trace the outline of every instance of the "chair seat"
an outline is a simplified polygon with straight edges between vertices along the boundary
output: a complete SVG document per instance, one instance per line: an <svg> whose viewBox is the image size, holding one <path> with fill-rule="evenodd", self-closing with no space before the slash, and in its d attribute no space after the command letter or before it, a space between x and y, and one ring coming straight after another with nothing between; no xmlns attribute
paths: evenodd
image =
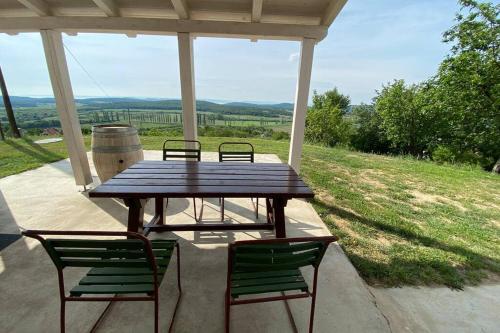
<svg viewBox="0 0 500 333"><path fill-rule="evenodd" d="M231 296L234 298L244 295L258 294L274 292L281 292L295 290L299 290L304 292L308 292L308 286L304 279L300 269L293 269L291 270L264 271L260 272L256 271L248 272L237 272L233 273L231 281Z"/></svg>
<svg viewBox="0 0 500 333"><path fill-rule="evenodd" d="M154 273L151 269L142 267L94 267L80 280L79 285L70 290L70 296L80 296L83 294L123 294L144 293L149 294L154 292ZM176 242L175 240L152 240L151 244L156 261L158 265L157 272L158 283L161 283L163 277L170 261Z"/></svg>

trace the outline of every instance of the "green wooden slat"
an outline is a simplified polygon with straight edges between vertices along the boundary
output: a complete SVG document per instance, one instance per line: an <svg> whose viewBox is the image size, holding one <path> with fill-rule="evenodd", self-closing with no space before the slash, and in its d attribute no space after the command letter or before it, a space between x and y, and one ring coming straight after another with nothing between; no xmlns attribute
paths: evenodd
<svg viewBox="0 0 500 333"><path fill-rule="evenodd" d="M304 251L312 249L319 249L323 246L321 242L306 242L293 244L288 243L274 244L266 244L244 245L240 245L235 248L236 253L265 253L271 250L275 252L295 252Z"/></svg>
<svg viewBox="0 0 500 333"><path fill-rule="evenodd" d="M114 249L130 249L141 250L145 247L143 241L131 239L127 240L101 240L65 239L47 239L47 243L53 247L78 248L91 248Z"/></svg>
<svg viewBox="0 0 500 333"><path fill-rule="evenodd" d="M274 285L269 285L253 286L243 287L231 288L231 296L236 297L243 295L257 294L275 292L294 290L300 290L304 291L304 292L308 290L308 285L304 282L295 282L291 283L286 283Z"/></svg>
<svg viewBox="0 0 500 333"><path fill-rule="evenodd" d="M147 293L151 293L155 290L153 284L138 284L134 285L79 285L70 290L70 294L74 296L78 296L84 294L124 294Z"/></svg>
<svg viewBox="0 0 500 333"><path fill-rule="evenodd" d="M77 249L59 248L55 251L62 257L69 257L92 258L115 258L132 259L145 258L147 254L143 251L133 250L117 250L95 249ZM156 249L152 251L156 257L167 257L171 256L172 251L160 249Z"/></svg>
<svg viewBox="0 0 500 333"><path fill-rule="evenodd" d="M312 258L307 260L290 261L286 263L274 264L270 264L248 263L243 263L237 262L235 265L235 271L241 270L248 271L255 271L278 270L295 269L306 266L312 265L316 262L316 258Z"/></svg>
<svg viewBox="0 0 500 333"><path fill-rule="evenodd" d="M96 276L103 275L107 276L112 275L142 275L153 274L153 271L149 268L93 268L86 274L89 276ZM166 270L164 266L157 269L158 274L164 274Z"/></svg>
<svg viewBox="0 0 500 333"><path fill-rule="evenodd" d="M263 278L255 279L237 280L233 280L231 283L232 288L239 287L252 286L271 285L275 285L287 283L300 282L304 282L304 278L301 276L288 276L286 277L281 277Z"/></svg>
<svg viewBox="0 0 500 333"><path fill-rule="evenodd" d="M86 276L78 283L81 285L113 285L136 284L149 284L154 282L154 278L153 275L115 275L111 276ZM161 280L161 277L158 278Z"/></svg>
<svg viewBox="0 0 500 333"><path fill-rule="evenodd" d="M112 259L64 259L64 257L61 261L64 266L69 267L124 267L122 268L131 267L150 267L150 263L144 259L120 259L116 260Z"/></svg>
<svg viewBox="0 0 500 333"><path fill-rule="evenodd" d="M292 276L300 276L301 274L300 270L296 269L292 269L294 270L279 270L275 271L253 272L238 272L232 273L232 280L242 280L246 279L265 278L269 277Z"/></svg>
<svg viewBox="0 0 500 333"><path fill-rule="evenodd" d="M235 257L237 262L272 263L285 263L288 261L301 260L309 258L319 258L320 253L317 249L296 253L236 253Z"/></svg>

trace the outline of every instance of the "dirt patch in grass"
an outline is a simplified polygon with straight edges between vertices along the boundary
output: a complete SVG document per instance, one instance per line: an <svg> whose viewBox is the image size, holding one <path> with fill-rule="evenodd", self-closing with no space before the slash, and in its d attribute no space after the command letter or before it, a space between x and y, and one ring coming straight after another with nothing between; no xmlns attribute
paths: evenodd
<svg viewBox="0 0 500 333"><path fill-rule="evenodd" d="M424 193L417 190L413 190L409 192L413 197L412 201L417 204L435 204L435 203L451 205L463 212L468 211L461 203L443 196L439 195Z"/></svg>

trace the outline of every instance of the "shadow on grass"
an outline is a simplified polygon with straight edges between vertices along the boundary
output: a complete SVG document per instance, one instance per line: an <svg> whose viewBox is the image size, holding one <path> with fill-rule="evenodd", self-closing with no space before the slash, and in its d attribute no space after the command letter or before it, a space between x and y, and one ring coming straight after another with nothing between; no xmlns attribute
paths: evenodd
<svg viewBox="0 0 500 333"><path fill-rule="evenodd" d="M29 146L25 146L20 144L13 140L6 140L5 143L15 149L26 155L30 156L38 161L43 163L56 161L65 158L65 156L55 153L44 148L27 138L23 138L22 141L26 143Z"/></svg>
<svg viewBox="0 0 500 333"><path fill-rule="evenodd" d="M372 282L372 280L385 282L391 285L399 285L403 283L415 284L428 283L443 283L451 287L461 289L465 283L478 282L484 274L479 270L489 270L497 273L500 269L500 260L482 255L464 247L448 244L430 237L418 234L412 230L402 227L387 224L355 214L337 206L314 200L313 204L331 214L351 222L357 222L386 233L396 235L403 238L413 245L424 246L455 254L465 258L466 267L454 265L454 263L428 258L420 260L419 258L403 259L399 257L392 258L388 264L358 256L347 249L348 256L363 277Z"/></svg>

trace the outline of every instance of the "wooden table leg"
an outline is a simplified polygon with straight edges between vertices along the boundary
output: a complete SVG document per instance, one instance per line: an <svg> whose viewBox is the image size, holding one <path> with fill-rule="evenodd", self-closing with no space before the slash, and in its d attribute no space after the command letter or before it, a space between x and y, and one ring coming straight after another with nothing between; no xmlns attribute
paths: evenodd
<svg viewBox="0 0 500 333"><path fill-rule="evenodd" d="M164 199L162 198L155 198L155 217L157 217L158 218L157 223L159 225L164 225Z"/></svg>
<svg viewBox="0 0 500 333"><path fill-rule="evenodd" d="M285 238L286 236L285 219L284 209L287 203L287 199L281 198L274 198L272 201L273 214L275 226L275 230L276 238Z"/></svg>
<svg viewBox="0 0 500 333"><path fill-rule="evenodd" d="M132 232L142 232L143 224L144 212L145 200L141 199L124 199L125 205L129 208L128 217L128 224L127 231Z"/></svg>

